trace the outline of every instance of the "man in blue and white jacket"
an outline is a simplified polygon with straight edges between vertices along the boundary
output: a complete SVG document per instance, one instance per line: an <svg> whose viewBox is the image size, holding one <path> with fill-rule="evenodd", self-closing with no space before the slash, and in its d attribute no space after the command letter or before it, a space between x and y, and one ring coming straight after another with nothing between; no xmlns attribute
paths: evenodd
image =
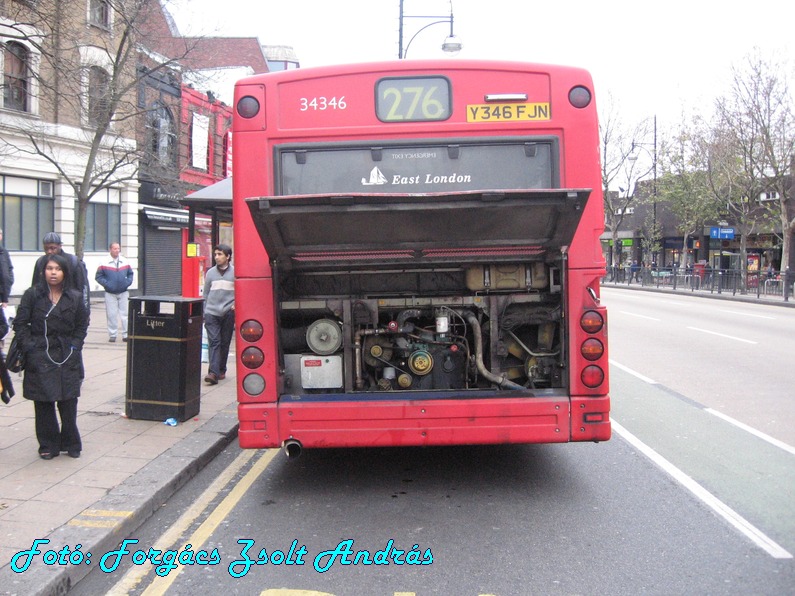
<svg viewBox="0 0 795 596"><path fill-rule="evenodd" d="M96 281L104 288L108 330L110 342L115 342L118 332L118 320L121 319L122 340L126 342L128 338L128 304L129 294L128 289L133 282L134 272L126 259L120 253L120 243L114 242L109 245L110 257L98 267L95 277Z"/></svg>

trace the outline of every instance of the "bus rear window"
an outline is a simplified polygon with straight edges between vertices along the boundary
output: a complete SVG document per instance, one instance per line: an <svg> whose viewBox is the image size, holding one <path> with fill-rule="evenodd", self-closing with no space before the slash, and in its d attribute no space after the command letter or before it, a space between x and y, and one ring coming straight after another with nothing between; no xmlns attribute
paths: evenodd
<svg viewBox="0 0 795 596"><path fill-rule="evenodd" d="M483 189L551 189L559 187L557 144L553 138L529 142L398 146L384 147L359 147L339 149L328 147L304 148L281 148L279 157L280 173L280 194L293 195L355 192L360 193L422 193L459 191Z"/></svg>

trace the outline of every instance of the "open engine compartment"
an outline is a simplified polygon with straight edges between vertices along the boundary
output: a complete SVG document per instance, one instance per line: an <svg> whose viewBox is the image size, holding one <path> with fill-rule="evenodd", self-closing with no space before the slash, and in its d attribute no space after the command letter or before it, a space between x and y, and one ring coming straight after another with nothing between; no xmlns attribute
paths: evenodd
<svg viewBox="0 0 795 596"><path fill-rule="evenodd" d="M280 345L284 359L285 393L464 390L469 389L550 389L564 387L566 363L560 275L562 268L537 261L427 270L379 272L369 271L286 275L280 286Z"/></svg>
<svg viewBox="0 0 795 596"><path fill-rule="evenodd" d="M309 195L252 199L247 202L271 262L278 321L279 364L282 371L280 394L293 396L342 393L437 392L512 390L537 395L564 389L567 383L566 318L564 303L567 246L577 228L589 191L556 189L407 195Z"/></svg>

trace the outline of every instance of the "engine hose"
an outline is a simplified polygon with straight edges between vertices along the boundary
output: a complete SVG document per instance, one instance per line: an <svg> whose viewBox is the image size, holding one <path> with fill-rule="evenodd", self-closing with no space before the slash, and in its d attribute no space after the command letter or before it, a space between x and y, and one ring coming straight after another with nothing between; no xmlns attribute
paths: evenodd
<svg viewBox="0 0 795 596"><path fill-rule="evenodd" d="M385 330L377 329L363 329L355 333L354 340L354 355L355 377L355 384L356 388L361 390L364 386L362 359L363 336L372 336L385 334L389 333Z"/></svg>
<svg viewBox="0 0 795 596"><path fill-rule="evenodd" d="M476 316L472 313L467 311L463 315L473 328L475 343L475 350L476 366L479 373L488 380L496 384L499 388L524 390L524 387L505 378L494 374L487 370L483 361L483 345L481 325Z"/></svg>
<svg viewBox="0 0 795 596"><path fill-rule="evenodd" d="M419 309L407 309L399 313L397 318L398 330L404 331L405 326L407 321L412 318L418 318L422 315L422 311ZM413 325L412 328L408 331L413 330Z"/></svg>

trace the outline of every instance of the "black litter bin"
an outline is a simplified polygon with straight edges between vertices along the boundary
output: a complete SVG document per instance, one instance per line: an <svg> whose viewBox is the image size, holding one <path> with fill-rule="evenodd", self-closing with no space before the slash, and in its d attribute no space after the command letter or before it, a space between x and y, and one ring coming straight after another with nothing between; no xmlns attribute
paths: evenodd
<svg viewBox="0 0 795 596"><path fill-rule="evenodd" d="M126 415L130 419L165 420L172 418L184 421L198 414L200 407L202 332L203 320L203 299L166 296L142 296L129 299L129 334L127 354Z"/></svg>

